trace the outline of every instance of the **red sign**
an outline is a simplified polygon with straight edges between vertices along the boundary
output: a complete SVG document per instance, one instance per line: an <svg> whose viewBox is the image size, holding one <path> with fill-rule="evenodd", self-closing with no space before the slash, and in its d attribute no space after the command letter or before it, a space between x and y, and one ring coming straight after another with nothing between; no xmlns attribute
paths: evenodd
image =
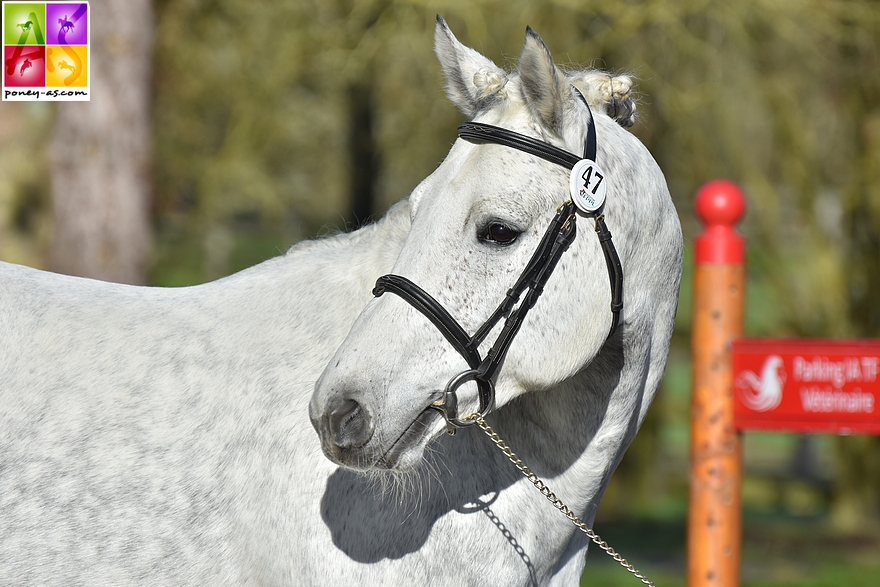
<svg viewBox="0 0 880 587"><path fill-rule="evenodd" d="M737 429L755 429L848 434L880 434L880 340L760 339L734 340L732 357L733 369L734 420Z"/></svg>

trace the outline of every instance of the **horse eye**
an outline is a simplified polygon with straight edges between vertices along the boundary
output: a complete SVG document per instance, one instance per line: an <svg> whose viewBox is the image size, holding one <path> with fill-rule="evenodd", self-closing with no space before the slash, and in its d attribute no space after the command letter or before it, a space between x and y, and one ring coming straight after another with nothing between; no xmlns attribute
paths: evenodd
<svg viewBox="0 0 880 587"><path fill-rule="evenodd" d="M481 241L502 245L510 245L516 240L521 233L518 231L502 223L494 222L485 227L479 236Z"/></svg>

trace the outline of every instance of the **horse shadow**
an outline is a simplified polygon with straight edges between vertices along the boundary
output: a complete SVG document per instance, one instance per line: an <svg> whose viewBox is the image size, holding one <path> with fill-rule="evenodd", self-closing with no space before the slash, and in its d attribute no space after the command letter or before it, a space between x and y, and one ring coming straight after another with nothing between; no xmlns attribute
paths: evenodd
<svg viewBox="0 0 880 587"><path fill-rule="evenodd" d="M386 559L399 559L423 548L437 520L451 512L486 516L520 558L534 580L534 570L528 555L506 525L490 507L500 493L523 476L476 428L465 428L453 437L444 435L429 446L425 465L401 480L404 489L396 492L380 480L340 467L329 478L320 505L322 519L331 533L334 545L353 560L362 563L373 563ZM551 477L568 469L587 448L603 421L613 392L619 383L624 364L621 329L606 344L602 351L578 377L580 382L590 381L587 390L580 385L562 385L552 390L528 394L509 403L494 414L499 423L521 421L518 441L528 443L535 433L533 428L545 426L550 417L558 444L536 457L523 450L520 454L538 476Z"/></svg>

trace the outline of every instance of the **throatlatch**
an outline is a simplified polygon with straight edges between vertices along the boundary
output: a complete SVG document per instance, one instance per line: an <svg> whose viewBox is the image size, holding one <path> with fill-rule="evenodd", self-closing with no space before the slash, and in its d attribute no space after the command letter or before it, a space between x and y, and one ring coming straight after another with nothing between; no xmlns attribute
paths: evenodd
<svg viewBox="0 0 880 587"><path fill-rule="evenodd" d="M461 419L458 414L456 390L467 381L474 381L478 388L479 405L478 414L483 417L494 408L495 398L494 382L504 358L528 311L535 305L556 265L576 236L576 209L595 220L595 229L605 258L610 280L612 323L609 335L616 330L623 305L623 276L622 267L604 218L605 178L596 162L597 146L595 127L591 111L583 158L542 141L502 128L476 122L468 122L459 126L458 133L462 139L479 144L498 144L531 154L571 170L570 188L571 198L559 207L535 252L518 279L499 306L471 337L443 306L416 284L401 276L389 274L378 279L372 295L378 297L387 292L398 295L427 317L467 362L470 369L458 374L448 382L441 398L430 406L441 411L452 428L471 426L476 422L472 419ZM485 357L481 358L478 348L502 317L506 317L502 330ZM587 104L576 88L575 93Z"/></svg>

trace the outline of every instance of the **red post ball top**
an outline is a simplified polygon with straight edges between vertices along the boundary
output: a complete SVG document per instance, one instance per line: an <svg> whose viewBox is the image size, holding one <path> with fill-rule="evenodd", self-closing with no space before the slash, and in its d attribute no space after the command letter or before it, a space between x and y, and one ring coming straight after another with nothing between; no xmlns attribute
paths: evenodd
<svg viewBox="0 0 880 587"><path fill-rule="evenodd" d="M745 199L741 190L735 183L727 180L712 180L698 190L695 200L695 210L707 228L695 240L696 263L741 264L745 262L745 239L735 231L734 225L743 217L745 210Z"/></svg>
<svg viewBox="0 0 880 587"><path fill-rule="evenodd" d="M708 226L719 224L731 226L742 218L745 210L745 199L742 192L736 184L727 180L714 180L705 184L698 190L695 201L696 210L701 220Z"/></svg>

